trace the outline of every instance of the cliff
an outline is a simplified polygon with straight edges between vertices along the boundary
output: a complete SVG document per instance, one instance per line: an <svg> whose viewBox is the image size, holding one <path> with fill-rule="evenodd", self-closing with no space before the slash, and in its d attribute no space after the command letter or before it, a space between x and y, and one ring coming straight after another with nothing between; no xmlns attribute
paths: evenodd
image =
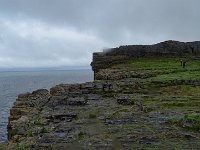
<svg viewBox="0 0 200 150"><path fill-rule="evenodd" d="M200 113L199 109L200 105L200 73L199 42L184 43L172 41L167 41L155 45L147 46L124 46L100 53L94 53L92 65L97 80L90 82L79 84L61 84L51 88L50 90L42 89L29 93L20 94L10 112L8 128L8 140L7 149L34 149L38 150L51 149L55 150L76 149L175 149L199 149L200 145ZM184 59L186 66L183 66L179 61Z"/></svg>
<svg viewBox="0 0 200 150"><path fill-rule="evenodd" d="M110 66L123 62L124 60L128 60L133 58L153 56L182 56L190 54L199 55L200 53L200 43L199 41L193 42L187 42L171 41L171 40L152 45L133 45L121 46L117 48L114 48L108 49L102 52L94 53L93 54L93 60L91 64L92 68L94 72L94 79L96 79L96 75L99 71L101 69L109 68Z"/></svg>

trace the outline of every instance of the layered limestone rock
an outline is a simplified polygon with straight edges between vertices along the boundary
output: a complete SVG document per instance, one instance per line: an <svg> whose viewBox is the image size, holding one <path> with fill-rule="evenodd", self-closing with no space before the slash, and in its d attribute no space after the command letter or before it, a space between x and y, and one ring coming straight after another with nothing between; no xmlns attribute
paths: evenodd
<svg viewBox="0 0 200 150"><path fill-rule="evenodd" d="M95 75L96 81L79 84L62 84L54 86L49 90L43 89L32 92L19 95L10 112L8 127L8 146L5 148L13 150L18 149L41 150L51 150L80 149L175 149L199 149L200 145L199 139L200 137L200 114L199 110L200 102L200 80L199 73L200 69L199 64L199 42L183 43L172 41L165 42L150 46L125 46L113 49L108 52L99 53L95 53L92 64ZM187 56L188 63L184 69L180 64L180 58ZM153 56L155 56L143 59L135 59L136 57ZM171 57L160 57L161 55L169 56Z"/></svg>
<svg viewBox="0 0 200 150"><path fill-rule="evenodd" d="M39 115L38 114L46 103L47 103L50 96L50 92L49 94L48 90L42 89L30 93L28 93L20 94L16 100L16 101L14 104L14 105L10 111L10 116L8 119L9 122L7 127L8 129L8 139L10 142L13 141L17 141L20 137L25 135L29 127L29 125L28 127L31 118L28 117L31 116Z"/></svg>
<svg viewBox="0 0 200 150"><path fill-rule="evenodd" d="M132 78L125 78L119 81L111 80L72 85L64 84L58 85L50 89L50 93L46 90L41 90L25 94L19 96L14 106L11 110L11 114L8 127L8 136L9 144L6 149L20 149L51 150L80 149L133 149L138 149L155 148L164 149L166 148L171 149L175 146L184 149L190 149L188 148L198 149L200 145L199 140L200 135L194 121L188 120L182 120L188 108L178 109L167 109L165 105L169 107L172 102L175 103L176 100L181 99L183 105L188 102L186 96L177 96L168 94L160 96L160 94L152 91L148 92L151 87L147 86L150 82L143 83L145 79L140 80ZM196 86L200 86L199 81L191 81L186 83L182 81L175 80L173 81L153 82L150 84L154 86L165 85L183 85L185 84L194 86L193 83L198 83ZM199 103L192 107L197 117L199 117L198 110ZM197 102L200 96L191 96L191 101ZM185 131L180 127L194 129L190 131ZM178 119L173 122L172 116Z"/></svg>

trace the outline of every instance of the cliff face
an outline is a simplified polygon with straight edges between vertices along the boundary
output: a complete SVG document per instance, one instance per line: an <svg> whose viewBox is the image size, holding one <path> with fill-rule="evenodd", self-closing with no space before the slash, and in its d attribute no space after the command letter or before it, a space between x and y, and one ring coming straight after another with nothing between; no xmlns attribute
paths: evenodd
<svg viewBox="0 0 200 150"><path fill-rule="evenodd" d="M150 149L154 148L159 149L199 149L200 145L200 113L199 109L200 105L200 65L199 67L200 57L195 56L199 54L199 42L185 43L170 41L165 42L150 46L124 46L100 53L94 53L92 65L96 78L101 80L79 84L61 84L51 88L50 91L43 89L35 91L31 93L20 94L10 112L8 128L8 144L6 148L11 150L22 149L51 150L80 149ZM184 67L180 62L183 56L187 61ZM144 57L145 56L155 56L153 57ZM142 57L138 59L135 57Z"/></svg>
<svg viewBox="0 0 200 150"><path fill-rule="evenodd" d="M48 90L44 89L40 89L31 93L28 93L20 94L16 100L16 101L14 104L14 105L10 111L10 116L8 119L9 122L7 127L8 131L8 136L7 134L8 141L13 141L14 139L16 140L20 138L26 134L27 130L29 130L30 126L29 128L30 119L28 116L38 116L38 114L46 103L47 103L50 96L50 94Z"/></svg>
<svg viewBox="0 0 200 150"><path fill-rule="evenodd" d="M39 90L29 93L19 95L14 106L11 110L11 115L9 119L8 132L8 136L9 144L7 149L30 149L41 150L50 149L54 150L77 149L150 149L154 148L159 149L172 149L175 147L178 149L199 149L200 145L200 114L199 110L200 102L200 73L199 60L190 58L184 69L180 64L179 58L155 57L150 58L134 59L122 64L115 65L111 68L106 69L109 79L103 77L106 75L102 73L102 80L80 84L65 84L57 85L49 90Z"/></svg>
<svg viewBox="0 0 200 150"><path fill-rule="evenodd" d="M96 79L96 74L100 71L98 70L108 68L114 64L118 64L125 60L129 60L127 59L149 56L182 56L190 54L199 55L200 53L200 43L199 41L195 42L186 42L170 41L166 41L153 45L135 45L121 46L118 48L112 48L108 50L103 52L93 53L93 60L91 64L92 68L94 72L94 79Z"/></svg>

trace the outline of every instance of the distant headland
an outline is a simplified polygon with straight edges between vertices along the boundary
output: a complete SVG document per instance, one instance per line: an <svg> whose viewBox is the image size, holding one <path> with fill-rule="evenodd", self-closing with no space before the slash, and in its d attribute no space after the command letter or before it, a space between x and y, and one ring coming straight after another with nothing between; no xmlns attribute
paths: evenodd
<svg viewBox="0 0 200 150"><path fill-rule="evenodd" d="M200 55L200 41L188 42L182 42L170 40L162 42L152 45L133 45L119 46L121 47L107 49L102 52L97 52L93 53L93 60L91 64L92 68L94 72L94 79L96 79L96 74L100 69L104 69L109 67L115 64L117 64L125 60L131 59L134 58L149 56L182 56L190 54L196 55Z"/></svg>

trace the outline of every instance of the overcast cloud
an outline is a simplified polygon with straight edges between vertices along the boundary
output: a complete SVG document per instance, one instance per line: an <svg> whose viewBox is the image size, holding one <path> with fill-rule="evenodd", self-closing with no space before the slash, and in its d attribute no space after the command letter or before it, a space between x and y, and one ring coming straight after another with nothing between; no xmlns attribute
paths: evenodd
<svg viewBox="0 0 200 150"><path fill-rule="evenodd" d="M118 47L119 45L140 44L152 44L166 40L192 41L196 41L200 39L200 7L200 0L0 0L0 68L41 67L83 66L88 66L92 60L92 52L99 51L107 47Z"/></svg>

